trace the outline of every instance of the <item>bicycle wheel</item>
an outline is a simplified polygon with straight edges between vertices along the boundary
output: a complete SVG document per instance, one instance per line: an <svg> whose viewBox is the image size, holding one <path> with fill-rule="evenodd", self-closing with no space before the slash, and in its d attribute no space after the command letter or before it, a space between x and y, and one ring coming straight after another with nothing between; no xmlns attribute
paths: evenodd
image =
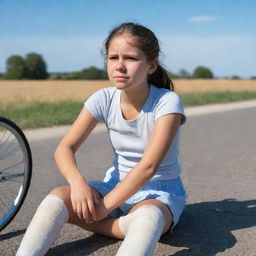
<svg viewBox="0 0 256 256"><path fill-rule="evenodd" d="M19 127L15 124L9 120L4 118L0 117L0 231L9 224L18 212L27 194L30 184L32 172L32 160L31 151L29 145L25 136Z"/></svg>

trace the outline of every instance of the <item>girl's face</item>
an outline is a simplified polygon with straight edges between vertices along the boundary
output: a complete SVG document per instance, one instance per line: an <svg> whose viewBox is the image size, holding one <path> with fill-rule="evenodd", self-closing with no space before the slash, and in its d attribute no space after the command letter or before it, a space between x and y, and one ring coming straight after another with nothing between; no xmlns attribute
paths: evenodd
<svg viewBox="0 0 256 256"><path fill-rule="evenodd" d="M107 72L110 80L115 87L119 89L127 90L131 89L142 88L141 86L148 86L147 79L148 75L153 73L157 66L157 61L148 61L144 52L135 46L132 38L126 35L120 35L122 36L117 36L112 39L109 46L107 60Z"/></svg>

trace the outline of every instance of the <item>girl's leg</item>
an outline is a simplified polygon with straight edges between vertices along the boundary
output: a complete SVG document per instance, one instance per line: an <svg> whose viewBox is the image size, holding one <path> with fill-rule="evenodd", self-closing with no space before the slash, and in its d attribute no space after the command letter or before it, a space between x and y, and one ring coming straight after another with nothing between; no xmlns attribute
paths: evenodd
<svg viewBox="0 0 256 256"><path fill-rule="evenodd" d="M129 212L129 214L130 214L139 208L144 205L154 205L159 208L162 212L164 216L165 220L165 225L162 234L163 234L169 230L172 224L173 218L172 214L168 206L162 202L156 199L146 199L148 200L144 200L135 205Z"/></svg>
<svg viewBox="0 0 256 256"><path fill-rule="evenodd" d="M54 195L48 194L44 199L39 206L28 227L18 250L16 256L40 256L45 254L57 238L59 232L62 227L68 220L68 211L62 199L61 199Z"/></svg>
<svg viewBox="0 0 256 256"><path fill-rule="evenodd" d="M74 224L90 231L99 233L108 236L121 239L125 238L119 228L118 219L114 218L108 218L96 223L88 224L83 220L82 220L73 212L70 197L70 189L69 185L64 187L59 187L55 189L48 195L44 199L39 206L24 236L16 255L19 256L43 256L49 249L57 238L61 228L67 222Z"/></svg>
<svg viewBox="0 0 256 256"><path fill-rule="evenodd" d="M81 219L73 212L72 205L70 197L71 189L70 191L70 186L65 186L63 187L59 187L53 190L51 193L58 197L63 199L68 210L69 214L69 216L68 223L73 224L82 228L88 231L89 231L100 234L110 237L119 239L123 239L125 237L124 236L119 227L119 221L118 223L119 218L107 218L98 222L95 222L90 224L86 223L84 219ZM102 197L95 188L92 187L96 193L98 193L99 197Z"/></svg>
<svg viewBox="0 0 256 256"><path fill-rule="evenodd" d="M148 256L153 255L158 241L162 233L166 232L170 228L172 221L172 215L170 211L166 205L159 201L155 199L149 199L139 203L131 210L129 214L119 219L119 225L121 230L125 236L125 238L121 246L118 251L117 255L120 256L132 255L135 256Z"/></svg>

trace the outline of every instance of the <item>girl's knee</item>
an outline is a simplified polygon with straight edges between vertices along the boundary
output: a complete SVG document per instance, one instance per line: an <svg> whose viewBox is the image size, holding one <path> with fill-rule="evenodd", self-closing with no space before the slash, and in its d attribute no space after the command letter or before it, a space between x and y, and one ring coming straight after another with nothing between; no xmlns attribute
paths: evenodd
<svg viewBox="0 0 256 256"><path fill-rule="evenodd" d="M66 206L67 207L69 208L70 202L70 187L68 186L60 186L58 187L57 187L52 190L51 190L49 194L52 194L60 198L61 199L62 199Z"/></svg>
<svg viewBox="0 0 256 256"><path fill-rule="evenodd" d="M52 194L58 197L63 200L64 203L69 213L69 218L68 222L70 222L73 217L74 214L71 201L71 196L70 198L71 193L70 186L61 186L57 187L51 191L50 192L49 194Z"/></svg>
<svg viewBox="0 0 256 256"><path fill-rule="evenodd" d="M121 231L125 236L130 228L135 229L139 228L144 230L146 233L149 232L159 229L160 231L164 230L165 222L165 217L163 213L160 208L154 205L150 204L144 204L131 213L125 216L119 218L119 226Z"/></svg>
<svg viewBox="0 0 256 256"><path fill-rule="evenodd" d="M51 190L49 194L52 194L62 199L66 199L64 198L67 197L69 194L70 196L70 190L68 186L61 186L57 187L52 190Z"/></svg>
<svg viewBox="0 0 256 256"><path fill-rule="evenodd" d="M153 206L153 208L156 207L160 210L164 217L165 223L163 233L164 233L169 230L170 227L172 223L173 219L172 213L171 212L167 205L166 205L160 201L155 199L149 199L141 202L134 206L129 213L131 213L139 209L143 206Z"/></svg>

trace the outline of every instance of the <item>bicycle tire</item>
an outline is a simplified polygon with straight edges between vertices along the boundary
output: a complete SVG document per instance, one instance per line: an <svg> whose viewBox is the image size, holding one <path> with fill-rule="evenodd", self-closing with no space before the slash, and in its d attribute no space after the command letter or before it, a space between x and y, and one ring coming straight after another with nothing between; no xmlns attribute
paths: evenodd
<svg viewBox="0 0 256 256"><path fill-rule="evenodd" d="M13 219L16 215L20 209L27 195L30 185L32 174L32 156L29 144L24 134L20 128L13 122L5 118L0 117L0 231L4 229Z"/></svg>

